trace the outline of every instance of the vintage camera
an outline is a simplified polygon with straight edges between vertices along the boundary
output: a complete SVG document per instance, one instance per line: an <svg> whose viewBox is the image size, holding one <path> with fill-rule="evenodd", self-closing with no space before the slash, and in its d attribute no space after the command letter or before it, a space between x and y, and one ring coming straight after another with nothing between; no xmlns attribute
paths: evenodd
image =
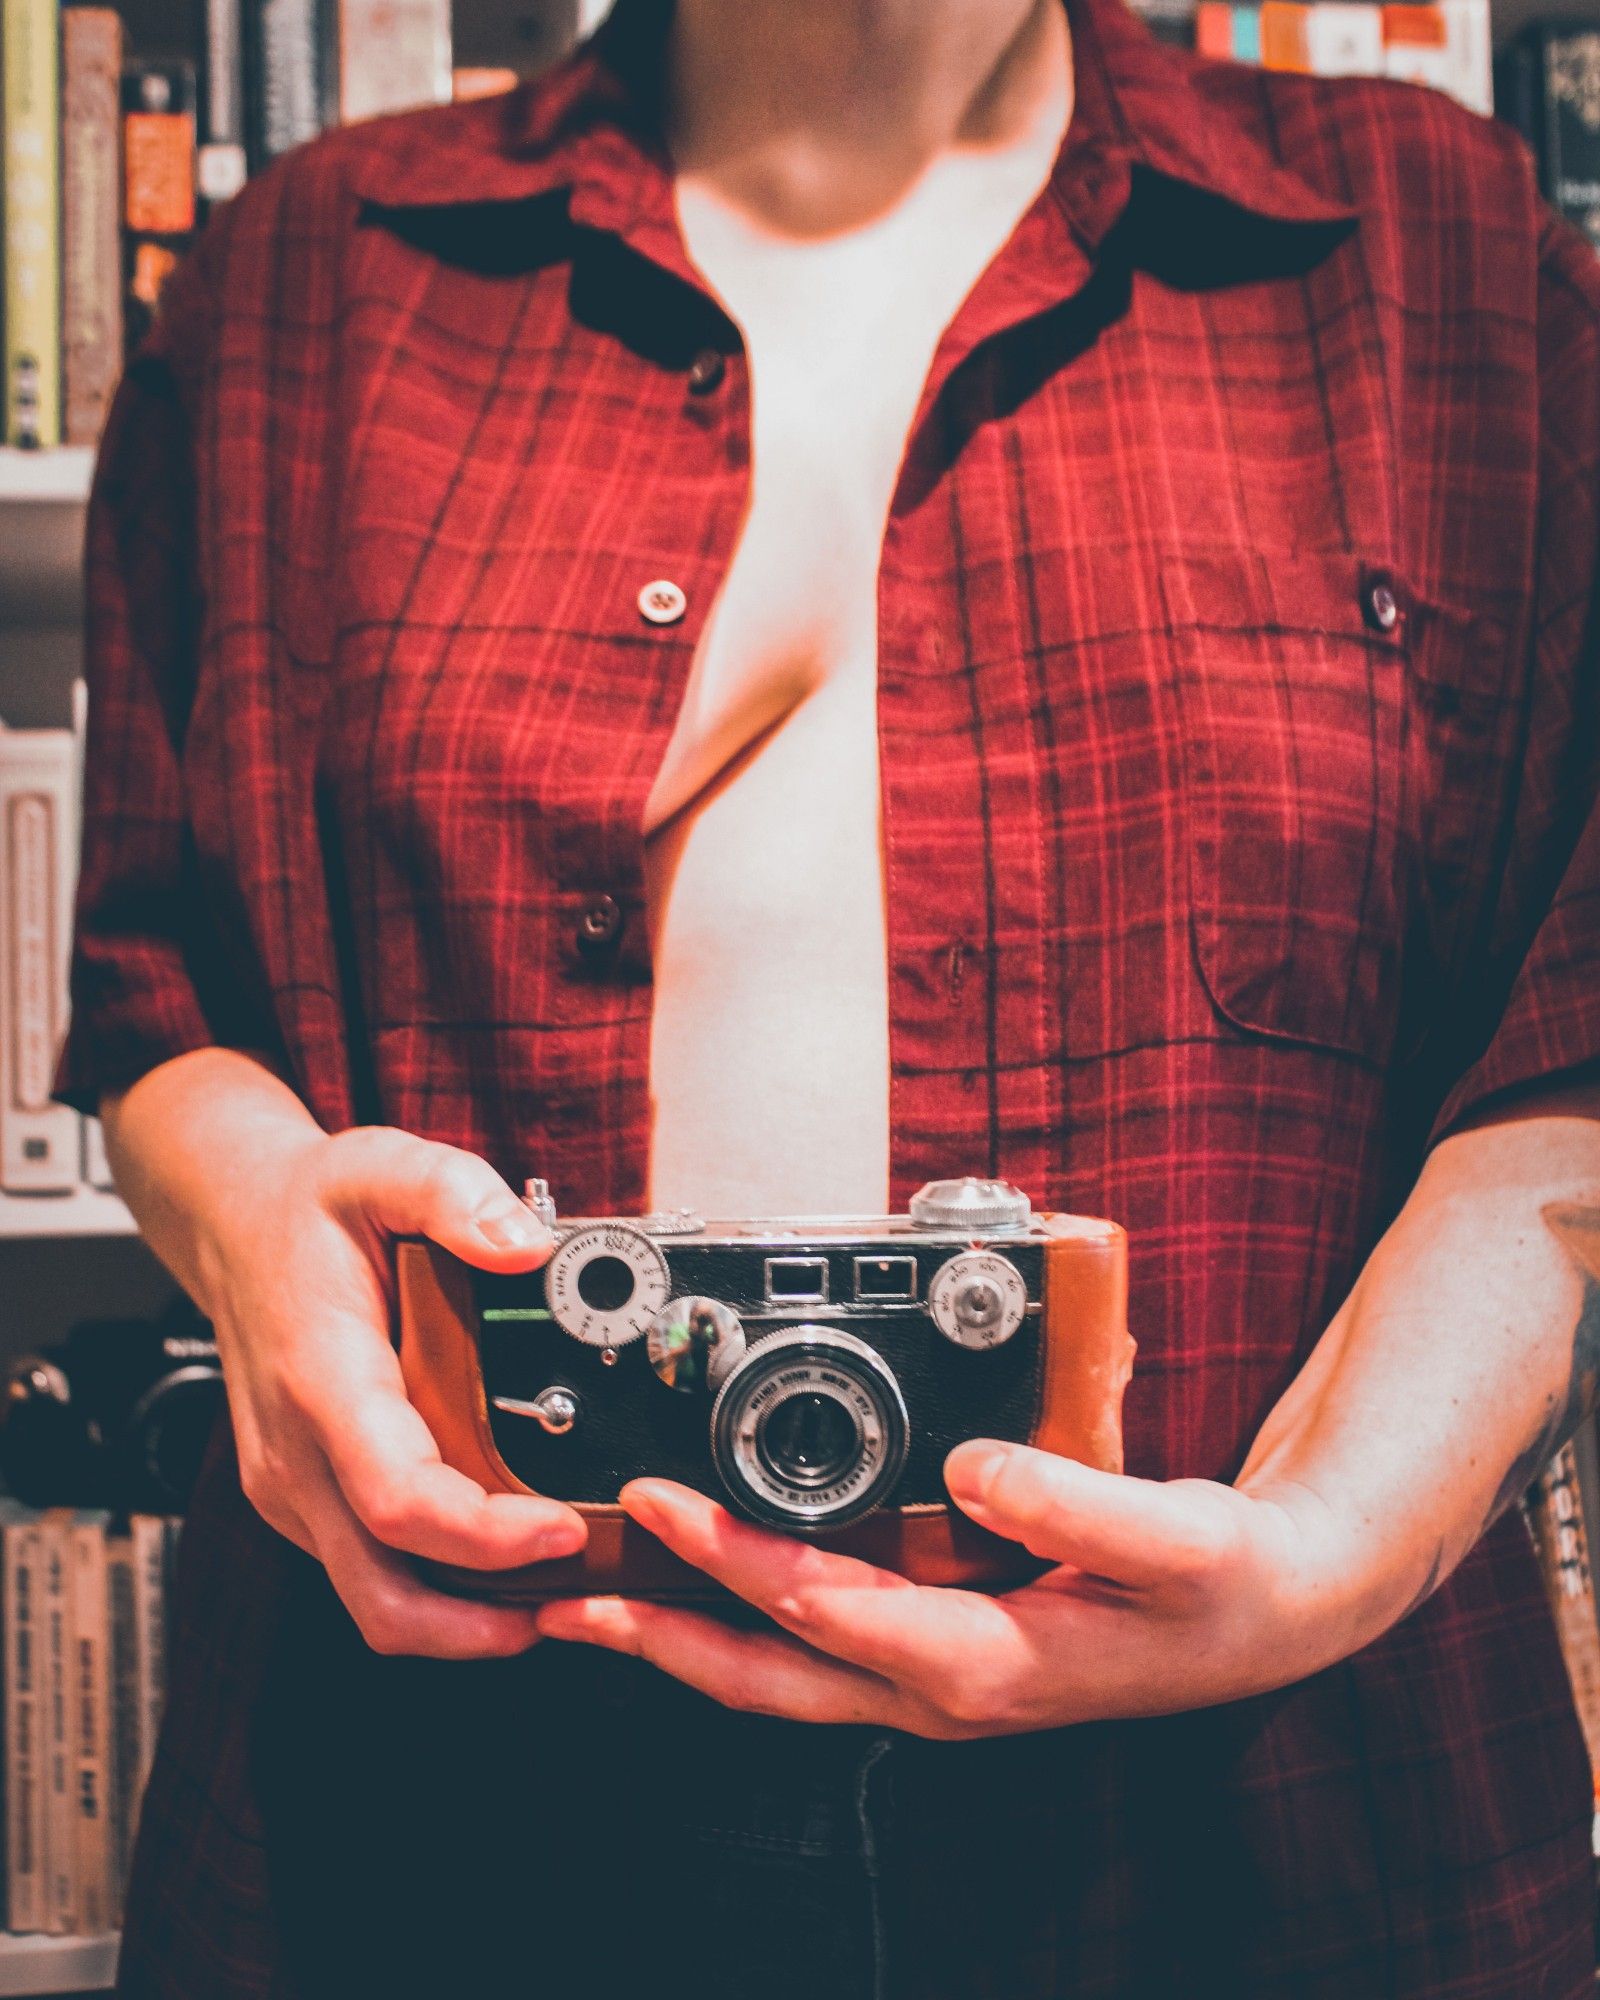
<svg viewBox="0 0 1600 2000"><path fill-rule="evenodd" d="M8 1368L0 1423L0 1470L11 1493L34 1505L106 1506L122 1511L178 1512L187 1507L208 1438L225 1399L220 1362L209 1324L181 1297L160 1320L108 1319L86 1321L71 1327L63 1344L22 1356Z"/></svg>
<svg viewBox="0 0 1600 2000"><path fill-rule="evenodd" d="M398 1246L399 1346L407 1388L450 1462L492 1491L536 1491L571 1502L589 1519L590 1543L577 1557L490 1573L431 1563L428 1574L451 1589L514 1600L606 1590L656 1596L714 1595L714 1587L623 1516L616 1495L632 1476L663 1475L713 1495L758 1522L850 1552L923 1581L999 1587L1039 1568L1018 1546L987 1534L948 1505L941 1465L953 1445L976 1435L1028 1442L1106 1469L1121 1470L1121 1400L1133 1357L1126 1325L1126 1235L1116 1224L1072 1215L1034 1215L1027 1195L1006 1183L970 1177L925 1185L903 1217L707 1223L688 1213L558 1221L544 1182L529 1182L528 1200L555 1228L556 1248L542 1269L514 1276L480 1272L425 1241Z"/></svg>

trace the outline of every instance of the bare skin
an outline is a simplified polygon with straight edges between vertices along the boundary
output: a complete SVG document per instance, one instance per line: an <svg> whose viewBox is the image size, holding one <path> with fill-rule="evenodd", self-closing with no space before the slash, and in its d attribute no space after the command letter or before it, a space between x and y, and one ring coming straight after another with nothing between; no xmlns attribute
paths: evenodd
<svg viewBox="0 0 1600 2000"><path fill-rule="evenodd" d="M671 125L679 219L689 253L742 332L753 392L751 500L644 815L653 954L651 1205L719 1214L878 1213L886 1206L889 1170L888 1000L877 734L877 573L885 523L908 431L941 333L1047 179L1071 110L1071 66L1065 13L1057 0L977 7L945 0L940 38L886 8L785 8L718 35L720 9L692 0L678 16ZM884 110L895 145L859 123L860 69L907 60ZM774 95L764 62L779 55L790 74ZM748 65L747 38L761 39L763 65Z"/></svg>

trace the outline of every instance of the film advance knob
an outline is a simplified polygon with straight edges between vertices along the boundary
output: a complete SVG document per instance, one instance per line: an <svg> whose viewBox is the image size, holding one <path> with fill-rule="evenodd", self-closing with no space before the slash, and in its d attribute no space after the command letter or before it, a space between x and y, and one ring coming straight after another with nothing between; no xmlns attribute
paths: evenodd
<svg viewBox="0 0 1600 2000"><path fill-rule="evenodd" d="M932 1231L944 1231L977 1237L1027 1228L1032 1216L1029 1196L1009 1182L971 1176L926 1183L909 1201L909 1216L915 1227Z"/></svg>

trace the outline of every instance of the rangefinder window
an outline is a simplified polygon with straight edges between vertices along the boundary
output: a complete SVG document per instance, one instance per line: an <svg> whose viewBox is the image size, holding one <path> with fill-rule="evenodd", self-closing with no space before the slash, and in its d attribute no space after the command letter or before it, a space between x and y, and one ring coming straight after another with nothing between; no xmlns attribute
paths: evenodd
<svg viewBox="0 0 1600 2000"><path fill-rule="evenodd" d="M856 1297L861 1300L886 1301L908 1301L917 1298L917 1261L910 1257L858 1258L854 1260Z"/></svg>

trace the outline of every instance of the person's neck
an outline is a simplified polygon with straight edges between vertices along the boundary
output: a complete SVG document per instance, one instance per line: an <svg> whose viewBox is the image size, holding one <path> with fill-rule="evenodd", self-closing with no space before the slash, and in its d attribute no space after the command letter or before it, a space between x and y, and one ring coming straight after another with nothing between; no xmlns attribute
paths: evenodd
<svg viewBox="0 0 1600 2000"><path fill-rule="evenodd" d="M664 114L667 139L678 174L709 186L774 230L813 236L858 225L891 206L936 159L958 149L997 150L1025 142L1043 118L1057 117L1064 82L1070 105L1071 54L1063 0L754 0L677 0L669 37Z"/></svg>

